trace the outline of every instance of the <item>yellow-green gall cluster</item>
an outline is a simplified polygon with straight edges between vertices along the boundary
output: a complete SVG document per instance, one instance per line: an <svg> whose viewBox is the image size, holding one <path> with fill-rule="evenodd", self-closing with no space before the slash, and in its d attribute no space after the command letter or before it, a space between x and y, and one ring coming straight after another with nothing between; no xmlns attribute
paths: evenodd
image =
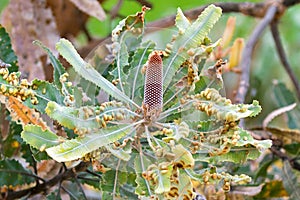
<svg viewBox="0 0 300 200"><path fill-rule="evenodd" d="M15 97L21 101L24 101L29 98L31 99L31 103L35 105L39 103L33 91L33 86L25 79L19 80L19 74L14 72L10 73L9 72L7 68L0 68L0 74L5 81L7 82L5 83L0 84L0 93L6 96L11 96Z"/></svg>

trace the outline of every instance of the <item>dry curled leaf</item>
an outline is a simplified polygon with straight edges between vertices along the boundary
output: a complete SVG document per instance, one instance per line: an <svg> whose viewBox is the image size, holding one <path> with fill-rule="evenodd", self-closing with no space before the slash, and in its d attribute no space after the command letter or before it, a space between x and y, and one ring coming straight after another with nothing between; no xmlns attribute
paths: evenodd
<svg viewBox="0 0 300 200"><path fill-rule="evenodd" d="M38 125L44 129L44 130L47 129L46 123L43 120L40 116L40 114L33 109L31 109L26 106L20 101L17 98L10 96L9 95L5 101L1 103L5 103L6 107L10 112L10 115L14 121L21 123L23 125L31 124Z"/></svg>
<svg viewBox="0 0 300 200"><path fill-rule="evenodd" d="M96 0L70 0L73 4L77 6L77 8L91 16L95 17L101 21L103 21L106 17L105 13L99 2Z"/></svg>
<svg viewBox="0 0 300 200"><path fill-rule="evenodd" d="M230 50L229 55L229 64L228 62L229 69L233 69L235 67L239 65L242 56L242 52L244 48L244 39L240 38L237 38L234 42L234 43Z"/></svg>
<svg viewBox="0 0 300 200"><path fill-rule="evenodd" d="M229 17L227 21L226 27L222 37L222 41L221 44L223 48L229 47L228 46L233 36L234 31L236 22L236 18L234 17Z"/></svg>
<svg viewBox="0 0 300 200"><path fill-rule="evenodd" d="M5 14L8 16L4 16L5 22L4 26L9 28L6 30L11 30L10 34L12 40L12 44L16 54L19 60L19 69L24 77L28 77L29 81L30 80L36 79L34 78L45 79L45 75L44 71L43 66L46 66L45 59L46 55L39 47L32 44L35 39L40 41L52 50L55 50L55 42L58 41L59 37L57 33L56 26L52 13L51 9L47 7L46 0L40 0L22 1L22 3L17 0L11 0L8 5Z"/></svg>
<svg viewBox="0 0 300 200"><path fill-rule="evenodd" d="M264 119L263 124L263 128L266 128L271 121L276 117L280 115L289 111L290 111L296 107L296 103L293 103L293 104L283 107L280 108L275 110L268 114L268 116Z"/></svg>

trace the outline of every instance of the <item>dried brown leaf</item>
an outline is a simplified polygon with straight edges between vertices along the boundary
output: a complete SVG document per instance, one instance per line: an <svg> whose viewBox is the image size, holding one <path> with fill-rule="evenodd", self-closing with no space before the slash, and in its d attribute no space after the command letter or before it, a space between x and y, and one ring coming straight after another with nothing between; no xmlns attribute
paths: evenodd
<svg viewBox="0 0 300 200"><path fill-rule="evenodd" d="M296 103L293 103L293 104L283 107L280 108L275 110L268 114L268 116L264 119L263 124L263 128L266 128L271 121L276 117L280 115L289 111L290 111L296 107Z"/></svg>
<svg viewBox="0 0 300 200"><path fill-rule="evenodd" d="M106 15L102 7L98 1L96 0L70 0L73 4L77 6L78 9L82 11L91 16L95 17L101 21L103 21L106 17Z"/></svg>
<svg viewBox="0 0 300 200"><path fill-rule="evenodd" d="M20 101L16 98L11 96L8 96L5 103L6 107L10 112L10 115L14 121L21 123L23 125L31 124L38 125L43 129L45 130L47 129L47 125L46 124L40 116L40 114L33 109L31 109L26 106Z"/></svg>
<svg viewBox="0 0 300 200"><path fill-rule="evenodd" d="M55 21L53 17L51 9L47 7L46 0L40 0L22 1L22 3L17 0L11 0L6 8L7 12L4 12L9 16L4 16L6 23L4 26L11 26L9 28L13 47L18 57L19 63L20 68L19 69L24 77L28 77L29 80L33 80L34 78L45 79L45 75L44 71L43 66L46 66L45 59L46 55L39 47L32 44L33 40L38 40L43 43L53 51L55 50L55 43L60 39L57 33Z"/></svg>
<svg viewBox="0 0 300 200"><path fill-rule="evenodd" d="M273 136L275 136L280 139L282 138L284 143L299 142L300 142L300 130L296 129L292 129L273 127L266 127L265 129L270 132L271 132Z"/></svg>

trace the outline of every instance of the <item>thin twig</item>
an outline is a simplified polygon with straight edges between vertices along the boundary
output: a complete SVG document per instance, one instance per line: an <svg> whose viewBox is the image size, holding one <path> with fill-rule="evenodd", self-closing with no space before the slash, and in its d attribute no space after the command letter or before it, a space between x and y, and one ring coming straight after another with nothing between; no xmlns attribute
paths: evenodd
<svg viewBox="0 0 300 200"><path fill-rule="evenodd" d="M114 184L113 191L112 196L113 194L113 200L117 199L116 198L116 192L117 186L118 174L121 161L121 159L119 159L116 167L116 170Z"/></svg>
<svg viewBox="0 0 300 200"><path fill-rule="evenodd" d="M78 179L87 180L85 181L99 182L99 179L94 178L90 178L82 176L77 176Z"/></svg>
<svg viewBox="0 0 300 200"><path fill-rule="evenodd" d="M58 191L55 199L57 200L60 199L60 190L62 185L62 181L63 180L59 181L59 185L57 191Z"/></svg>
<svg viewBox="0 0 300 200"><path fill-rule="evenodd" d="M57 175L51 179L43 183L33 187L27 189L16 191L8 191L8 193L6 197L8 199L17 199L25 196L29 194L32 195L34 195L43 192L60 182L60 181L68 179L74 176L74 168L70 169L68 169L65 171ZM85 171L89 163L85 163L83 162L81 163L75 167L75 170L76 172Z"/></svg>
<svg viewBox="0 0 300 200"><path fill-rule="evenodd" d="M37 163L33 155L33 153L29 145L27 145L28 150L29 149L31 160L32 158L34 172L37 177L38 177ZM39 181L38 180L40 179L36 179L36 185L39 185ZM44 180L43 182L45 182Z"/></svg>
<svg viewBox="0 0 300 200"><path fill-rule="evenodd" d="M277 52L279 56L280 60L282 64L289 76L296 90L296 92L298 100L300 100L300 86L299 82L294 73L289 63L285 52L280 38L280 33L278 30L278 25L276 22L272 22L274 23L271 23L271 31L276 47Z"/></svg>
<svg viewBox="0 0 300 200"><path fill-rule="evenodd" d="M277 6L270 6L268 10L266 15L256 27L252 33L247 43L246 44L242 54L241 63L240 67L242 70L241 79L238 90L237 91L236 100L235 98L236 103L244 103L246 94L248 90L249 84L250 68L253 50L254 50L254 47L262 33L267 26L273 19L277 10Z"/></svg>
<svg viewBox="0 0 300 200"><path fill-rule="evenodd" d="M115 18L118 14L123 3L123 0L119 0L117 4L114 6L110 12L110 18L111 20Z"/></svg>
<svg viewBox="0 0 300 200"><path fill-rule="evenodd" d="M145 6L149 8L152 8L152 4L146 0L135 0L143 6Z"/></svg>
<svg viewBox="0 0 300 200"><path fill-rule="evenodd" d="M84 189L83 189L81 184L78 180L75 173L74 174L75 176L74 177L75 181L79 188L83 196L83 199L87 200L86 193L85 195Z"/></svg>
<svg viewBox="0 0 300 200"><path fill-rule="evenodd" d="M90 169L86 169L86 172L99 178L100 180L102 177L102 175L101 175L89 170Z"/></svg>
<svg viewBox="0 0 300 200"><path fill-rule="evenodd" d="M74 199L77 199L75 195L64 187L65 186L61 186L62 190L64 190L68 195Z"/></svg>
<svg viewBox="0 0 300 200"><path fill-rule="evenodd" d="M4 169L0 169L0 172L4 172L9 173L19 174L32 177L36 179L36 180L40 180L45 183L46 182L45 179L42 178L34 174L29 173L21 171L16 170Z"/></svg>

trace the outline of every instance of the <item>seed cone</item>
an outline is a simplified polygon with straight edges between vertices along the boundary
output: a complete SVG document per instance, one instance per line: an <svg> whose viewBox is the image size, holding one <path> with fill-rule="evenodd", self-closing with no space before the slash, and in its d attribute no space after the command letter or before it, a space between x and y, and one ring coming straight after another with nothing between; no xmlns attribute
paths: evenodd
<svg viewBox="0 0 300 200"><path fill-rule="evenodd" d="M162 109L163 97L163 83L162 79L163 75L163 70L162 65L163 67L162 59L160 55L160 52L156 51L153 51L149 56L147 65L146 70L145 84L144 91L144 104L146 107L145 113L145 117L149 117L152 121L153 120L158 117Z"/></svg>

